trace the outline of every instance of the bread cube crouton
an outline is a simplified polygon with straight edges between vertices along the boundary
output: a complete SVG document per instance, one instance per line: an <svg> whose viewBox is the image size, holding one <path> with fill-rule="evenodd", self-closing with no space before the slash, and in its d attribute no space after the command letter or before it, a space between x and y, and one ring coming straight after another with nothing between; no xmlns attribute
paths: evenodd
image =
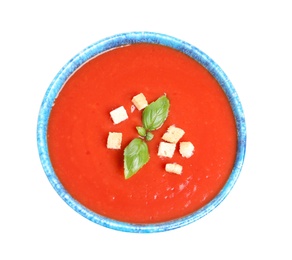
<svg viewBox="0 0 292 260"><path fill-rule="evenodd" d="M183 129L176 127L173 125L167 129L167 131L162 137L163 140L172 143L177 143L185 133L185 131Z"/></svg>
<svg viewBox="0 0 292 260"><path fill-rule="evenodd" d="M114 132L109 132L107 140L107 148L110 149L121 149L122 135L122 133Z"/></svg>
<svg viewBox="0 0 292 260"><path fill-rule="evenodd" d="M194 145L190 142L180 142L180 146L179 150L180 154L184 157L189 158L193 155L195 149Z"/></svg>
<svg viewBox="0 0 292 260"><path fill-rule="evenodd" d="M141 110L147 106L148 106L148 102L147 102L146 98L143 93L141 93L137 95L132 98L132 101L134 105L135 105L138 110Z"/></svg>
<svg viewBox="0 0 292 260"><path fill-rule="evenodd" d="M122 106L119 107L115 109L110 112L110 115L115 125L116 124L117 124L129 118L128 117L128 116L126 111L124 107Z"/></svg>
<svg viewBox="0 0 292 260"><path fill-rule="evenodd" d="M172 158L175 151L176 145L177 144L172 143L162 142L164 141L160 142L158 150L158 156L163 157L165 157Z"/></svg>
<svg viewBox="0 0 292 260"><path fill-rule="evenodd" d="M182 173L183 167L180 165L176 163L167 163L165 167L165 170L168 172L177 174L181 175Z"/></svg>

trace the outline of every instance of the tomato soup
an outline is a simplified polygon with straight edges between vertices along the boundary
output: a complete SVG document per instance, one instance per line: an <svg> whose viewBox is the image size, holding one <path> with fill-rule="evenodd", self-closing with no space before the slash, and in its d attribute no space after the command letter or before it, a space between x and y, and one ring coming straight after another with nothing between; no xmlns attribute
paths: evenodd
<svg viewBox="0 0 292 260"><path fill-rule="evenodd" d="M73 198L90 210L103 216L123 222L140 223L160 223L185 216L201 208L213 199L222 189L230 175L234 165L237 147L237 138L236 125L232 109L224 92L212 75L199 63L182 52L159 44L139 43L113 49L92 58L75 71L65 83L54 102L49 118L47 134L48 148L51 162L55 172L61 183ZM123 151L132 139L138 137L136 126L142 126L141 111L133 109L131 99L142 92L150 103L166 93L170 103L169 115L162 127L153 132L154 138L148 142L150 161L130 179L124 179L123 158ZM180 141L191 141L195 147L193 157L183 158L176 149L173 158L161 158L157 155L159 143L163 134L171 124L183 129L185 134ZM123 132L122 146L120 150L106 149L108 132ZM128 119L115 125L110 116L110 111L123 105L128 114ZM175 162L183 166L183 171L181 175L166 172L164 168L166 163Z"/></svg>

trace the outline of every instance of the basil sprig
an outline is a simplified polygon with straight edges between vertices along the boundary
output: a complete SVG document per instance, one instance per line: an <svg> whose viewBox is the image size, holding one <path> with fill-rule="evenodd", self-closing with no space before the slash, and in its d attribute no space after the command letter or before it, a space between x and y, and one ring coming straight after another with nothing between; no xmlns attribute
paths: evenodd
<svg viewBox="0 0 292 260"><path fill-rule="evenodd" d="M137 131L141 138L136 138L131 141L124 151L124 175L125 179L132 177L136 173L149 161L150 157L147 144L144 140L149 141L155 136L150 132L161 127L165 121L168 115L170 105L169 100L165 94L155 101L148 105L143 111L142 115L142 119L143 127L140 126L136 127Z"/></svg>

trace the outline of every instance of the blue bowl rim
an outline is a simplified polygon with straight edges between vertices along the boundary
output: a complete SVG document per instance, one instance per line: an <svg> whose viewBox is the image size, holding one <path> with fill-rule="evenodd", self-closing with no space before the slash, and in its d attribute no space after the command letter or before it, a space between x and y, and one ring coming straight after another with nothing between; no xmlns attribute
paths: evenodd
<svg viewBox="0 0 292 260"><path fill-rule="evenodd" d="M108 228L124 232L141 233L147 233L162 232L171 230L185 226L198 220L212 211L226 198L235 184L240 174L244 160L246 148L246 124L242 106L236 91L229 79L223 71L210 57L194 46L184 41L168 35L155 32L142 32L132 32L117 34L98 41L84 49L67 62L56 75L45 93L39 112L37 124L37 144L40 160L45 173L49 181L60 197L73 209L82 216L95 223ZM236 157L233 169L227 182L217 196L206 205L197 211L187 216L177 219L160 223L150 224L135 224L118 221L103 216L91 211L82 205L71 196L65 189L56 175L50 161L47 144L47 125L51 109L55 100L68 78L81 66L89 60L102 53L118 47L137 43L149 43L158 44L170 47L186 54L200 63L208 70L219 83L226 95L231 105L234 115L236 123L238 143Z"/></svg>

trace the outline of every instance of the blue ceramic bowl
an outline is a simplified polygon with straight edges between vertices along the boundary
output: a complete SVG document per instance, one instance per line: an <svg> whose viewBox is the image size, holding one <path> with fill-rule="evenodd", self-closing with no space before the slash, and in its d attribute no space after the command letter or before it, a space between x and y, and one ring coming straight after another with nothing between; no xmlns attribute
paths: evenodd
<svg viewBox="0 0 292 260"><path fill-rule="evenodd" d="M40 109L37 126L37 143L40 159L44 170L52 186L63 200L72 208L81 215L93 222L105 227L126 232L142 233L161 232L175 229L192 223L198 220L213 210L222 202L232 189L240 174L244 161L246 146L246 127L244 113L238 96L231 82L219 66L209 57L197 48L183 41L167 35L150 32L130 32L109 37L99 41L86 48L70 60L59 72L55 77L46 92ZM217 80L226 94L232 107L236 121L238 145L235 164L228 180L218 195L204 207L190 215L171 221L155 224L134 224L116 221L97 214L89 210L74 199L63 187L55 173L50 160L47 143L47 125L53 103L59 92L66 81L79 67L92 58L99 54L117 47L135 43L154 43L170 47L186 54L203 65Z"/></svg>

